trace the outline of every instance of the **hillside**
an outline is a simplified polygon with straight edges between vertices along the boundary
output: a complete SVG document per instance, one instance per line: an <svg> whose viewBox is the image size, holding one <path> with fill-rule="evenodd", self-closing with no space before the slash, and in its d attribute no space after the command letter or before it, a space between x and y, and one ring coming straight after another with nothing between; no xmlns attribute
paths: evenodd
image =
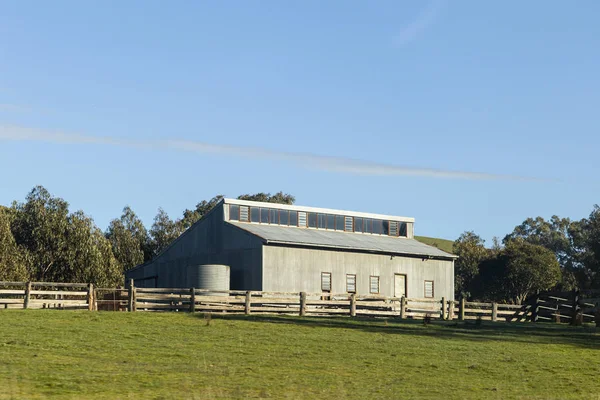
<svg viewBox="0 0 600 400"><path fill-rule="evenodd" d="M421 321L336 318L253 316L213 316L209 327L202 314L174 313L136 313L36 310L0 310L0 399L225 399L267 398L278 399L413 399L593 399L600 391L598 355L600 337L592 328L553 324L482 323L452 323L436 322L424 327Z"/></svg>
<svg viewBox="0 0 600 400"><path fill-rule="evenodd" d="M452 253L453 241L445 239L427 237L423 236L415 236L415 239L425 244L433 246L438 248L449 253Z"/></svg>

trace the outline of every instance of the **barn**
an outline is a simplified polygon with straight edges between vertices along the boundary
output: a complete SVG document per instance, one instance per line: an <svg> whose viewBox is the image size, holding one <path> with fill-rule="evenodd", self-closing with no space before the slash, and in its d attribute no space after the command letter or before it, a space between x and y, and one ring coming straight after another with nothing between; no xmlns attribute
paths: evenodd
<svg viewBox="0 0 600 400"><path fill-rule="evenodd" d="M199 287L197 271L217 271L223 267L222 274L212 274L233 290L244 290L286 292L319 292L373 294L387 296L421 298L454 298L454 255L414 240L414 218L339 210L257 202L233 199L222 199L213 209L191 227L152 261L138 266L126 272L126 280L133 279L137 287Z"/></svg>

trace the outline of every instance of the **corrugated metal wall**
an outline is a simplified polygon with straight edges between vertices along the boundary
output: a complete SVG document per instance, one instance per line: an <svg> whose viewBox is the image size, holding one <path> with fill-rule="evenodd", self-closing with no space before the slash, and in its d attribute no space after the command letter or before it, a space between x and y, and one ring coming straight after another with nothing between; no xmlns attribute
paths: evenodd
<svg viewBox="0 0 600 400"><path fill-rule="evenodd" d="M380 276L380 295L394 296L394 274L406 274L407 298L423 298L425 294L425 280L434 281L434 298L454 299L454 265L452 261L414 258L354 252L273 246L264 245L263 250L263 291L298 291L317 292L321 291L321 272L331 272L332 293L346 293L346 274L356 274L356 286L359 294L370 294L370 276Z"/></svg>
<svg viewBox="0 0 600 400"><path fill-rule="evenodd" d="M231 280L230 287L234 290L262 290L262 241L249 233L228 224L223 223L223 208L220 204L215 209L187 231L170 247L156 259L147 264L126 272L126 278L135 280L136 286L159 287L192 287L187 274L187 267L192 265L209 264L222 264L230 266Z"/></svg>

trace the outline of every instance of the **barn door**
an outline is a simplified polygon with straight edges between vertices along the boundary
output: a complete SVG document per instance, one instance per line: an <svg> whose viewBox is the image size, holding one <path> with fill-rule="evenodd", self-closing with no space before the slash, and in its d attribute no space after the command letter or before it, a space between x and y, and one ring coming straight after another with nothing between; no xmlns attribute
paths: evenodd
<svg viewBox="0 0 600 400"><path fill-rule="evenodd" d="M406 275L402 274L395 274L394 277L394 297L406 297Z"/></svg>

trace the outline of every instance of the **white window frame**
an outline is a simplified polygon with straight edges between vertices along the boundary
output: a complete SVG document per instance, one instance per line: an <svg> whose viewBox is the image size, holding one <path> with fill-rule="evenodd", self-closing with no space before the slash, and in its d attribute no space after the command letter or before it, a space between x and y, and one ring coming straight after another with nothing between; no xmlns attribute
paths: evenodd
<svg viewBox="0 0 600 400"><path fill-rule="evenodd" d="M434 298L435 296L435 284L433 280L425 280L424 283L424 298ZM426 295L428 294L428 290L427 288L428 284L431 284L431 294L430 296Z"/></svg>
<svg viewBox="0 0 600 400"><path fill-rule="evenodd" d="M380 292L380 276L375 276L371 275L369 278L369 290L371 294L379 294ZM373 280L375 277L377 284L377 290L375 291L373 291L373 285L374 281Z"/></svg>
<svg viewBox="0 0 600 400"><path fill-rule="evenodd" d="M242 222L250 222L250 207L248 206L239 205L239 221ZM245 219L243 219L243 209L245 212Z"/></svg>
<svg viewBox="0 0 600 400"><path fill-rule="evenodd" d="M354 230L354 220L352 216L345 216L344 219L344 231L347 232L353 232Z"/></svg>
<svg viewBox="0 0 600 400"><path fill-rule="evenodd" d="M308 217L307 212L299 211L298 212L297 220L298 226L298 227L302 227L306 228L308 225ZM302 221L304 222L302 225Z"/></svg>
<svg viewBox="0 0 600 400"><path fill-rule="evenodd" d="M357 293L357 283L356 274L346 274L346 292L349 293ZM350 279L353 278L354 286L354 290L352 291L350 290L349 279Z"/></svg>
<svg viewBox="0 0 600 400"><path fill-rule="evenodd" d="M321 292L327 293L331 293L332 289L332 273L330 272L321 272ZM329 289L324 289L324 277L327 276L329 277Z"/></svg>

